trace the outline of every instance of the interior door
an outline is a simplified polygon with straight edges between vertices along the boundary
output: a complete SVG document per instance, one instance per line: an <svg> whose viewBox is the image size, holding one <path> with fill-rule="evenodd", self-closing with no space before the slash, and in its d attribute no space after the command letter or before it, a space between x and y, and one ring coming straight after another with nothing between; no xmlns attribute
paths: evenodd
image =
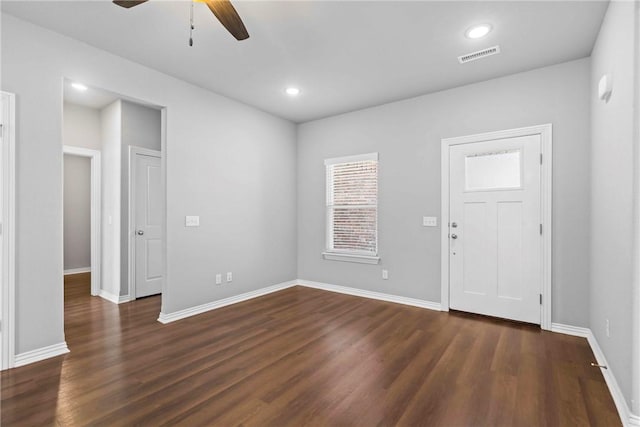
<svg viewBox="0 0 640 427"><path fill-rule="evenodd" d="M449 232L450 308L537 324L541 323L540 298L542 283L541 184L541 135L525 136L450 146L450 227Z"/></svg>
<svg viewBox="0 0 640 427"><path fill-rule="evenodd" d="M161 293L162 289L162 224L162 193L160 157L136 153L134 158L135 164L134 200L135 236L135 297L137 298Z"/></svg>

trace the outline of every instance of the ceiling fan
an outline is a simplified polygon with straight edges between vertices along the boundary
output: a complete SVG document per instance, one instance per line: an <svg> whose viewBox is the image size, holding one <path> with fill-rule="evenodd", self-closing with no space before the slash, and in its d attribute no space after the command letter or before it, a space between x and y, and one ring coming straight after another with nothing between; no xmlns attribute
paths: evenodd
<svg viewBox="0 0 640 427"><path fill-rule="evenodd" d="M205 3L211 11L225 28L239 41L249 38L249 35L239 15L229 0L193 0L196 1ZM128 9L146 2L147 0L115 0L112 2L117 5Z"/></svg>

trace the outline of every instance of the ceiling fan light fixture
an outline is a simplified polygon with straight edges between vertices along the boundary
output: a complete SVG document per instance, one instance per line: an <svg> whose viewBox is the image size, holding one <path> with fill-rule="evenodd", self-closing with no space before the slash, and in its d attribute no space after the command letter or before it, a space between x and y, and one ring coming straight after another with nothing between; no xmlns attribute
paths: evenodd
<svg viewBox="0 0 640 427"><path fill-rule="evenodd" d="M492 28L491 24L480 24L482 25L477 25L469 28L465 33L466 38L475 39L482 38L491 32Z"/></svg>
<svg viewBox="0 0 640 427"><path fill-rule="evenodd" d="M296 87L287 87L285 91L287 95L292 96L296 96L300 94L300 89Z"/></svg>
<svg viewBox="0 0 640 427"><path fill-rule="evenodd" d="M88 88L87 86L83 84L78 82L71 83L71 85L75 90L82 91L82 92L87 90Z"/></svg>

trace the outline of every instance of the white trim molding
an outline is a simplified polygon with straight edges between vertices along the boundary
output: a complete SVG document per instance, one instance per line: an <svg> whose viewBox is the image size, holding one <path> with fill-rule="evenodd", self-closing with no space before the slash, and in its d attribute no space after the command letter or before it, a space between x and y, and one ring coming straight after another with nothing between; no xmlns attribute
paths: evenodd
<svg viewBox="0 0 640 427"><path fill-rule="evenodd" d="M70 352L65 341L60 343L48 346L22 353L15 356L15 367L23 366L40 361L65 354Z"/></svg>
<svg viewBox="0 0 640 427"><path fill-rule="evenodd" d="M100 291L98 296L106 300L115 304L120 304L125 303L131 301L131 299L129 295L122 295L124 296L116 295L103 289Z"/></svg>
<svg viewBox="0 0 640 427"><path fill-rule="evenodd" d="M327 166L343 163L358 162L372 160L379 161L379 156L377 151L372 153L362 154L325 159L324 163L326 167Z"/></svg>
<svg viewBox="0 0 640 427"><path fill-rule="evenodd" d="M1 147L2 170L2 185L0 209L2 209L2 250L0 286L0 309L1 315L0 319L2 330L2 342L0 342L0 370L14 367L15 361L15 277L16 261L15 238L16 234L15 193L16 184L15 171L16 152L15 123L15 94L4 92L0 92L2 100L2 114L0 118L2 125L1 130L3 143Z"/></svg>
<svg viewBox="0 0 640 427"><path fill-rule="evenodd" d="M196 306L171 313L165 313L161 312L158 319L159 322L165 324L210 311L230 305L248 300L282 290L295 286L299 283L295 280L285 282L253 291Z"/></svg>
<svg viewBox="0 0 640 427"><path fill-rule="evenodd" d="M65 145L63 148L63 154L89 158L91 163L91 219L91 262L90 271L92 272L91 279L91 295L95 296L99 295L101 286L101 202L101 152L97 150Z"/></svg>
<svg viewBox="0 0 640 427"><path fill-rule="evenodd" d="M632 425L640 426L640 296L640 82L640 2L635 2L635 59L634 80L635 84L634 105L635 110L634 119L633 168L633 205L632 254L633 264L632 287L632 322L631 329L632 333L631 346L631 360L636 360L631 369L632 397L632 404L631 411L639 415L632 415Z"/></svg>
<svg viewBox="0 0 640 427"><path fill-rule="evenodd" d="M441 306L443 311L449 311L449 229L447 225L449 221L449 166L449 150L452 145L464 144L533 135L540 135L541 139L542 169L541 174L541 216L543 235L542 275L541 292L542 296L541 313L541 328L545 330L552 330L551 314L552 310L552 273L551 269L552 257L552 124L534 126L442 139L441 144L441 292Z"/></svg>
<svg viewBox="0 0 640 427"><path fill-rule="evenodd" d="M589 328L579 327L564 324L556 323L552 323L551 332L561 333L567 335L577 336L580 337L587 338L591 335L591 331Z"/></svg>
<svg viewBox="0 0 640 427"><path fill-rule="evenodd" d="M136 166L135 157L139 155L157 158L161 159L161 174L164 167L162 160L162 151L154 150L136 146L129 146L128 155L128 237L127 241L128 249L128 273L127 271L129 300L136 300L136 285L135 281L136 275L135 267L136 259L136 239L135 202L136 198L135 189ZM165 194L164 188L164 181L162 182L163 190L163 194ZM164 242L164 234L162 240Z"/></svg>
<svg viewBox="0 0 640 427"><path fill-rule="evenodd" d="M90 267L85 267L69 269L64 270L63 274L66 276L66 275L70 275L84 273L91 272L91 267L89 266Z"/></svg>
<svg viewBox="0 0 640 427"><path fill-rule="evenodd" d="M350 253L340 253L334 252L326 251L322 253L324 259L329 260L349 262L368 264L379 264L380 258L377 256L361 255Z"/></svg>
<svg viewBox="0 0 640 427"><path fill-rule="evenodd" d="M637 422L640 418L631 412L626 400L620 388L613 372L607 361L605 356L596 339L594 334L589 329L589 334L587 338L598 364L603 365L608 367L608 369L600 369L609 389L619 414L624 426L629 426L640 425L640 423Z"/></svg>
<svg viewBox="0 0 640 427"><path fill-rule="evenodd" d="M620 388L613 372L607 361L605 356L594 335L589 328L579 327L564 324L552 323L551 331L554 332L586 338L591 348L598 365L608 366L600 369L618 411L618 413L624 426L640 426L640 416L632 413Z"/></svg>
<svg viewBox="0 0 640 427"><path fill-rule="evenodd" d="M355 288L336 285L306 280L298 279L297 284L300 286L312 288L339 293L360 297L378 300L428 309L437 311L441 311L441 307L440 303L400 296L365 290Z"/></svg>
<svg viewBox="0 0 640 427"><path fill-rule="evenodd" d="M197 306L166 314L161 312L158 321L164 324L196 315L230 305L248 300L292 287L299 286L311 288L389 302L440 311L440 304L435 302L393 295L353 288L306 280L297 279L267 287L235 296L211 302Z"/></svg>

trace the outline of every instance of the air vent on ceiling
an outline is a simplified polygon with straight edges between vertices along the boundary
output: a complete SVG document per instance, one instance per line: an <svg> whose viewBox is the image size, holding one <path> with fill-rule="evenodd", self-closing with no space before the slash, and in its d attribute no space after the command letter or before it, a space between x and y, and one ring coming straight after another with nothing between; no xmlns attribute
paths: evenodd
<svg viewBox="0 0 640 427"><path fill-rule="evenodd" d="M492 47L471 53L463 55L458 57L459 62L462 64L483 58L494 55L500 53L500 46L497 45Z"/></svg>

